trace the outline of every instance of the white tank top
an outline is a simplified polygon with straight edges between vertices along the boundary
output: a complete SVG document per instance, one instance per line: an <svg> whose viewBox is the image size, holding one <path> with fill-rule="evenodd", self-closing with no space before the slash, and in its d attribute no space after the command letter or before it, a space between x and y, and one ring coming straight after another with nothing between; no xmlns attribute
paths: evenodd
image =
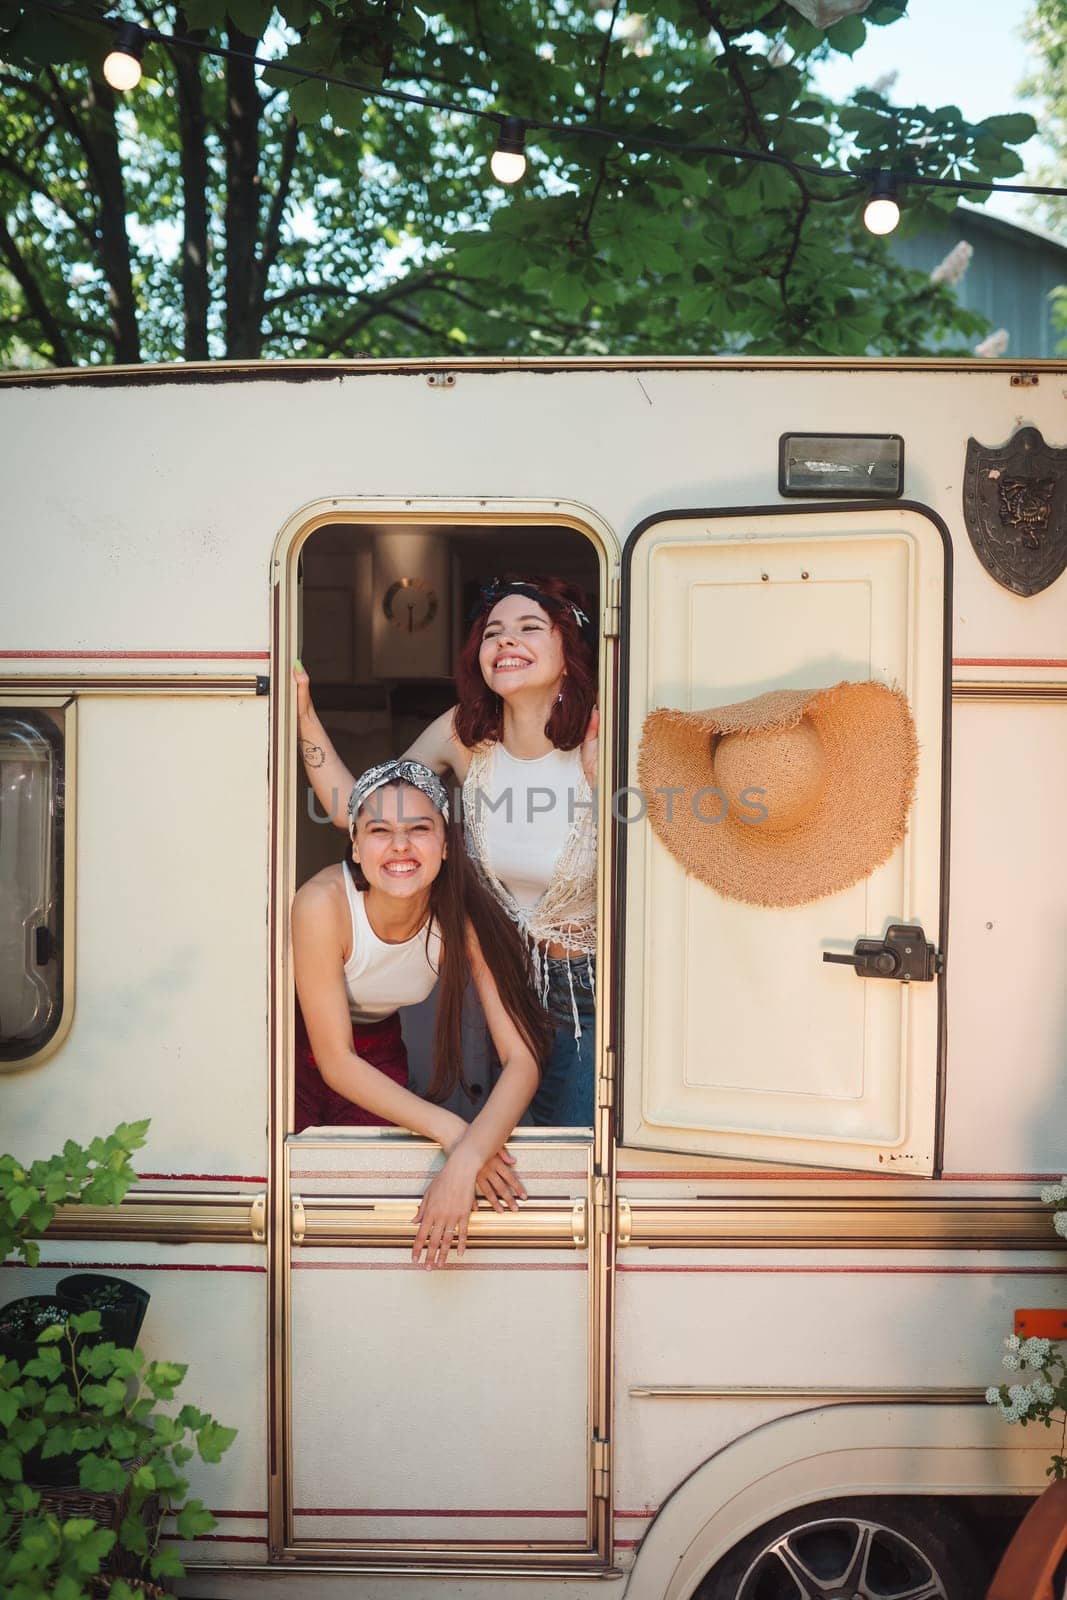
<svg viewBox="0 0 1067 1600"><path fill-rule="evenodd" d="M510 755L499 740L494 745L477 788L472 794L463 793L465 810L472 805L478 809L485 848L484 865L503 884L520 907L529 910L541 900L551 881L561 854L582 811L576 804L582 794L581 750L552 749L540 758L520 759Z"/></svg>
<svg viewBox="0 0 1067 1600"><path fill-rule="evenodd" d="M371 926L366 909L365 895L355 887L350 871L344 865L343 872L351 919L352 947L350 956L343 969L352 1022L367 1026L388 1017L400 1007L417 1004L430 994L437 980L441 951L441 937L435 922L428 939L425 926L409 939L400 943L390 943L380 939Z"/></svg>

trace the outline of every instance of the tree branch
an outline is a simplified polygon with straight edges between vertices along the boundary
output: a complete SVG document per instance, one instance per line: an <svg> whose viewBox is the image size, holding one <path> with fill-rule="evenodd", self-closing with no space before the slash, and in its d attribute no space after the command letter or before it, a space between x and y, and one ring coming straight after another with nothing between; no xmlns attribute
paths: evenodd
<svg viewBox="0 0 1067 1600"><path fill-rule="evenodd" d="M22 291L31 312L52 349L56 366L73 366L75 362L71 349L32 272L24 261L2 215L0 215L0 251L12 274Z"/></svg>
<svg viewBox="0 0 1067 1600"><path fill-rule="evenodd" d="M86 96L89 118L83 127L53 68L49 67L47 72L61 120L84 153L88 170L95 184L97 203L96 210L99 258L109 285L110 324L115 360L136 363L141 359L126 218L126 198L115 123L114 94L107 86L88 78Z"/></svg>
<svg viewBox="0 0 1067 1600"><path fill-rule="evenodd" d="M299 145L299 124L291 111L288 116L282 147L278 177L266 225L257 268L257 321L261 322L265 307L267 283L280 246L280 231L289 194Z"/></svg>
<svg viewBox="0 0 1067 1600"><path fill-rule="evenodd" d="M66 207L56 196L52 189L38 180L28 171L0 152L0 172L6 172L28 191L42 196L71 223L90 247L96 249L96 230L95 223L88 223Z"/></svg>
<svg viewBox="0 0 1067 1600"><path fill-rule="evenodd" d="M716 7L707 0L694 0L697 12L716 34L723 49L723 59L730 77L738 91L746 110L746 128L765 151L769 151L771 146L750 89L745 79L738 52L734 48L733 39L723 22Z"/></svg>
<svg viewBox="0 0 1067 1600"><path fill-rule="evenodd" d="M258 357L263 339L258 318L259 297L256 292L256 250L259 220L260 183L259 172L259 138L261 107L253 63L235 54L226 59L226 93L227 115L224 133L226 155L225 250L226 308L225 312L226 352L229 357ZM226 40L231 49L251 55L257 42L229 21Z"/></svg>
<svg viewBox="0 0 1067 1600"><path fill-rule="evenodd" d="M184 331L183 348L186 360L208 360L208 313L210 301L207 130L200 53L177 48L170 52L177 86L181 178L183 199L183 234L181 256ZM183 12L176 12L176 26L181 34L189 31ZM196 38L207 37L202 31L189 36Z"/></svg>

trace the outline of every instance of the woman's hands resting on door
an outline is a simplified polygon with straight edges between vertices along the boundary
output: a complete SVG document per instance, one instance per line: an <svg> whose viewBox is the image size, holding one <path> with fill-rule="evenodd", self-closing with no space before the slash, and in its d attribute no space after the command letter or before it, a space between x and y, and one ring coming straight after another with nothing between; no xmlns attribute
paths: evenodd
<svg viewBox="0 0 1067 1600"><path fill-rule="evenodd" d="M412 1250L412 1261L430 1268L446 1265L451 1248L455 1245L459 1259L464 1255L469 1224L479 1193L496 1211L517 1210L517 1201L526 1198L526 1189L514 1169L515 1159L504 1147L478 1166L479 1156L469 1139L470 1125L454 1113L443 1113L452 1120L440 1141L447 1157L444 1167L435 1175L423 1197L416 1214L417 1231Z"/></svg>

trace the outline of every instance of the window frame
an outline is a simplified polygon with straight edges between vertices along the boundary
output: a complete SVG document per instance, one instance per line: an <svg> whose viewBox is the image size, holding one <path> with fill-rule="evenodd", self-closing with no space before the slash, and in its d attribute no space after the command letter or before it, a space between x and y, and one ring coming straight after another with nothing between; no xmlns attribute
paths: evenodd
<svg viewBox="0 0 1067 1600"><path fill-rule="evenodd" d="M77 775L77 698L73 691L21 691L11 682L0 694L0 717L21 713L61 712L63 725L60 734L60 769L55 847L55 894L59 975L59 1013L40 1044L18 1056L0 1056L0 1074L22 1073L42 1065L58 1051L68 1036L73 1020L75 1001L76 902L75 854Z"/></svg>

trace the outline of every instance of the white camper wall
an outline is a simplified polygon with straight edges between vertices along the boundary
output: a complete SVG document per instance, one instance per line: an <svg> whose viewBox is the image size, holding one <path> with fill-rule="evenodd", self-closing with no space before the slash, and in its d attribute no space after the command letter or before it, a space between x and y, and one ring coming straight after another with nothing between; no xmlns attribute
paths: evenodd
<svg viewBox="0 0 1067 1600"><path fill-rule="evenodd" d="M197 672L264 658L270 648L271 544L299 506L334 495L347 511L364 495L413 513L456 495L586 503L624 537L645 517L672 507L777 504L778 437L786 431L903 432L907 493L947 521L955 549L954 648L956 678L1065 679L1064 656L1064 582L1025 600L1000 587L979 567L962 524L961 495L967 438L998 445L1023 423L1038 425L1054 445L1067 438L1062 376L1051 363L1034 386L1012 388L1009 365L864 367L722 363L706 366L664 363L635 370L462 370L453 387L429 387L424 370L386 373L332 363L322 381L280 382L293 368L262 366L236 379L216 368L206 382L191 373L113 375L103 386L10 384L0 388L0 431L10 463L0 494L7 549L0 629L8 675L56 671L58 650L73 683L85 670L116 671L115 652L155 652L139 666L147 675L172 669L178 652L202 652ZM178 1131L175 1107L203 1109L194 1096L178 1098L170 1051L219 1037L227 1052L206 1051L216 1092L249 1107L237 1142L261 1148L264 1062L250 1066L248 993L265 983L258 933L267 832L266 707L244 702L234 712L234 747L220 707L186 707L176 716L200 716L232 804L216 822L201 790L181 853L206 865L194 911L218 926L208 1006L164 1043L161 1033L116 1036L92 973L122 929L82 909L78 1006L90 1006L94 1038L79 1027L42 1071L9 1088L10 1126L42 1142L41 1093L62 1081L63 1127L90 1116L90 1059L115 1058L123 1099L145 1081L158 1083L156 1138L201 1143L203 1127ZM1027 997L1017 1031L978 1038L958 1023L951 1028L947 1137L953 1171L991 1170L989 1095L997 1094L998 1171L1046 1169L1050 1129L1064 1122L1062 1056L1060 925L1053 907L1037 908L1030 941L1001 939L996 977L1004 992ZM981 954L959 919L976 883L990 883L989 854L1017 860L1019 824L1000 812L985 825L975 822L984 804L965 752L994 746L1011 761L1000 727L1016 708L975 703L960 715L961 761L954 787L952 879L960 899L952 917L954 1012L985 974ZM129 759L145 739L168 740L149 705L140 712L116 706L84 720L80 741L91 784L81 840L111 837L99 812L116 806L136 780ZM173 822L165 815L123 828L145 884L162 870ZM1029 1064L1053 1098L1002 1093L1005 1058L1024 1038L1042 1050ZM1067 712L1051 702L1028 713L1046 725L1050 785L1067 748ZM179 959L183 930L161 920L140 960L160 974ZM78 864L96 904L103 902L107 864L88 855ZM982 919L999 923L1022 886L1012 871ZM190 729L178 781L185 797L204 744ZM1051 842L1057 822L1052 800L1036 831ZM288 662L274 663L275 687L287 684Z"/></svg>

